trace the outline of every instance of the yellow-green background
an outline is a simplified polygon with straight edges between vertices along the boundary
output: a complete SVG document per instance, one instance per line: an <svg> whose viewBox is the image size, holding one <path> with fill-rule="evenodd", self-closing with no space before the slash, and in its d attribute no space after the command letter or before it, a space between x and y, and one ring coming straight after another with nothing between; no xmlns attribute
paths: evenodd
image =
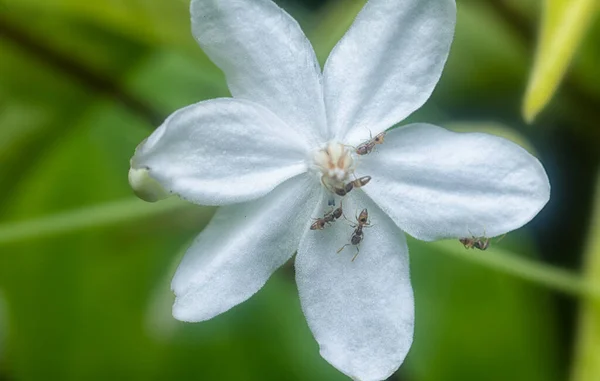
<svg viewBox="0 0 600 381"><path fill-rule="evenodd" d="M0 0L0 380L343 380L347 379L322 359L301 312L290 262L274 275L264 289L247 302L208 322L188 325L171 319L170 279L187 244L205 226L214 210L206 207L162 207L135 201L127 183L128 162L136 145L170 113L187 104L228 94L222 74L208 61L191 37L186 0ZM410 118L462 130L487 131L515 139L536 154L545 165L553 188L551 201L532 223L494 245L530 260L579 271L587 235L594 232L590 223L600 139L600 27L595 23L579 49L564 84L533 125L526 125L521 116L521 105L533 59L540 14L538 1L459 0L456 36L442 80L427 105ZM415 381L566 381L575 362L577 299L529 281L508 265L504 268L461 255L459 242L430 245L410 240L411 264L416 303L415 342L403 367L392 379ZM290 0L278 2L299 20L322 62L361 6L361 1ZM83 208L79 214L59 217L36 228L37 218ZM493 251L470 254L494 256Z"/></svg>

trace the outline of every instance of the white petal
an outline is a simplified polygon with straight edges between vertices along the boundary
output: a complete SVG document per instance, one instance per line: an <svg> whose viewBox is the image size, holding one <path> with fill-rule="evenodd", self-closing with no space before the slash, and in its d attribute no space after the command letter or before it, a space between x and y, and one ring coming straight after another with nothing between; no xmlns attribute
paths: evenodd
<svg viewBox="0 0 600 381"><path fill-rule="evenodd" d="M414 323L414 302L409 276L409 265L408 250L404 235L386 215L359 189L350 193L344 202L344 212L349 219L355 219L354 214L367 207L372 227L364 229L364 238L360 246L360 251L355 261L350 261L356 252L355 246L348 246L340 254L335 253L341 246L349 242L353 229L343 218L321 231L307 231L301 241L296 260L296 276L303 310L313 334L320 346L321 355L336 368L356 380L368 381L383 380L393 373L403 361L412 343Z"/></svg>
<svg viewBox="0 0 600 381"><path fill-rule="evenodd" d="M144 142L139 146L132 160L132 168L148 168L148 174L167 190L195 203L207 205L219 205L247 201L263 196L284 181L306 170L306 153L309 148L304 139L289 128L273 114L263 107L248 101L228 98L201 102L176 111Z"/></svg>
<svg viewBox="0 0 600 381"><path fill-rule="evenodd" d="M339 140L353 145L369 137L369 130L373 136L399 122L421 106L429 97L438 81L448 55L453 36L456 16L455 0L370 0L359 14L349 30L332 51L324 70L324 83L328 122Z"/></svg>
<svg viewBox="0 0 600 381"><path fill-rule="evenodd" d="M289 259L297 248L303 231L310 220L309 215L321 194L320 187L316 187L313 179L306 175L301 175L284 183L264 198L243 204L228 206L220 208L210 223L198 237L188 250L178 269L172 282L172 288L176 296L176 300L173 310L174 317L183 321L201 321L206 320L226 311L249 298L263 286L272 273Z"/></svg>
<svg viewBox="0 0 600 381"><path fill-rule="evenodd" d="M227 78L230 91L234 97L246 99L256 102L270 109L290 126L315 141L322 141L326 130L326 121L322 90L322 79L321 70L312 47L297 23L294 19L270 0L193 0L191 6L193 35L213 62L223 70Z"/></svg>
<svg viewBox="0 0 600 381"><path fill-rule="evenodd" d="M533 218L549 200L550 186L544 169L537 159L522 148L506 139L483 133L455 133L436 126L424 124L413 124L388 132L384 145L361 161L361 175L366 174L372 176L371 182L362 189L396 222L399 227L414 237L424 240L477 236L497 236L521 227Z"/></svg>

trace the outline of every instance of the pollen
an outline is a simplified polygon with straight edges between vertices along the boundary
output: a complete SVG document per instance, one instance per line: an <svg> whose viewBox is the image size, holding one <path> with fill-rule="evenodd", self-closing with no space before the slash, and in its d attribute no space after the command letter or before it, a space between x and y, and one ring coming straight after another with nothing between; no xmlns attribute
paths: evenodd
<svg viewBox="0 0 600 381"><path fill-rule="evenodd" d="M336 188L341 186L343 188L344 183L354 171L354 160L352 156L352 151L342 144L335 142L330 142L323 148L316 151L313 158L315 166L321 173L321 182L328 188Z"/></svg>

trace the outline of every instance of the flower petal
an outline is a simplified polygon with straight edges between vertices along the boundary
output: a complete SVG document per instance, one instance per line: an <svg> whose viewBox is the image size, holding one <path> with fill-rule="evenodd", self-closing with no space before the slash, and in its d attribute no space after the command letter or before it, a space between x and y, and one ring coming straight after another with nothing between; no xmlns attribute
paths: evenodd
<svg viewBox="0 0 600 381"><path fill-rule="evenodd" d="M428 99L439 79L449 51L453 36L456 16L455 0L370 0L359 14L351 27L341 41L336 45L326 63L324 71L325 100L329 125L340 141L355 145L369 137L369 130L374 136L401 121L417 109Z"/></svg>
<svg viewBox="0 0 600 381"><path fill-rule="evenodd" d="M322 141L326 130L326 119L323 99L321 70L312 47L296 21L289 15L270 0L193 0L191 4L192 24L193 35L208 56L226 75L230 91L234 97L251 100L270 109L291 127L304 134L314 141Z"/></svg>
<svg viewBox="0 0 600 381"><path fill-rule="evenodd" d="M540 162L521 147L503 138L483 133L455 133L436 126L425 124L412 124L389 132L379 151L372 153L361 162L361 170L373 178L363 189L396 223L400 228L416 238L426 240L480 236L494 237L516 229L527 223L539 212L549 199L550 187L547 176Z"/></svg>
<svg viewBox="0 0 600 381"><path fill-rule="evenodd" d="M304 206L316 204L321 192L320 187L314 186L314 180L305 174L289 180L275 189L271 194L259 200L220 208L210 223L196 239L188 250L177 271L172 282L172 288L176 296L173 312L174 317L183 321L204 321L226 311L249 298L263 286L272 273L290 258L298 246L302 232L309 222L312 209Z"/></svg>
<svg viewBox="0 0 600 381"><path fill-rule="evenodd" d="M343 206L345 213L354 215L354 211L367 207L372 227L364 229L364 238L360 246L360 251L355 261L350 261L356 252L355 246L347 246L340 254L335 253L341 246L349 242L353 228L343 221L339 221L321 231L307 231L301 241L296 260L296 276L302 307L312 332L320 346L322 356L335 367L355 380L372 381L385 379L397 369L404 359L412 343L414 323L414 301L409 276L409 259L405 236L385 214L360 190L355 190L345 198Z"/></svg>
<svg viewBox="0 0 600 381"><path fill-rule="evenodd" d="M195 203L207 205L218 205L248 201L265 195L282 182L306 170L307 141L289 128L273 114L263 107L248 101L228 98L201 102L176 111L144 142L139 146L132 160L132 168L148 168L148 174L167 190Z"/></svg>

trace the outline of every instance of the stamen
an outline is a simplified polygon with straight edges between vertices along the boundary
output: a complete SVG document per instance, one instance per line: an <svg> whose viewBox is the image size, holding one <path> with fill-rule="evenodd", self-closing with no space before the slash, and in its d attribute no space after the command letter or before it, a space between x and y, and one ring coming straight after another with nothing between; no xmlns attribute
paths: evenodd
<svg viewBox="0 0 600 381"><path fill-rule="evenodd" d="M337 188L344 188L345 182L354 171L354 162L351 151L345 146L339 143L333 142L329 142L326 147L317 151L313 157L315 165L321 173L321 180L324 185L331 190Z"/></svg>

